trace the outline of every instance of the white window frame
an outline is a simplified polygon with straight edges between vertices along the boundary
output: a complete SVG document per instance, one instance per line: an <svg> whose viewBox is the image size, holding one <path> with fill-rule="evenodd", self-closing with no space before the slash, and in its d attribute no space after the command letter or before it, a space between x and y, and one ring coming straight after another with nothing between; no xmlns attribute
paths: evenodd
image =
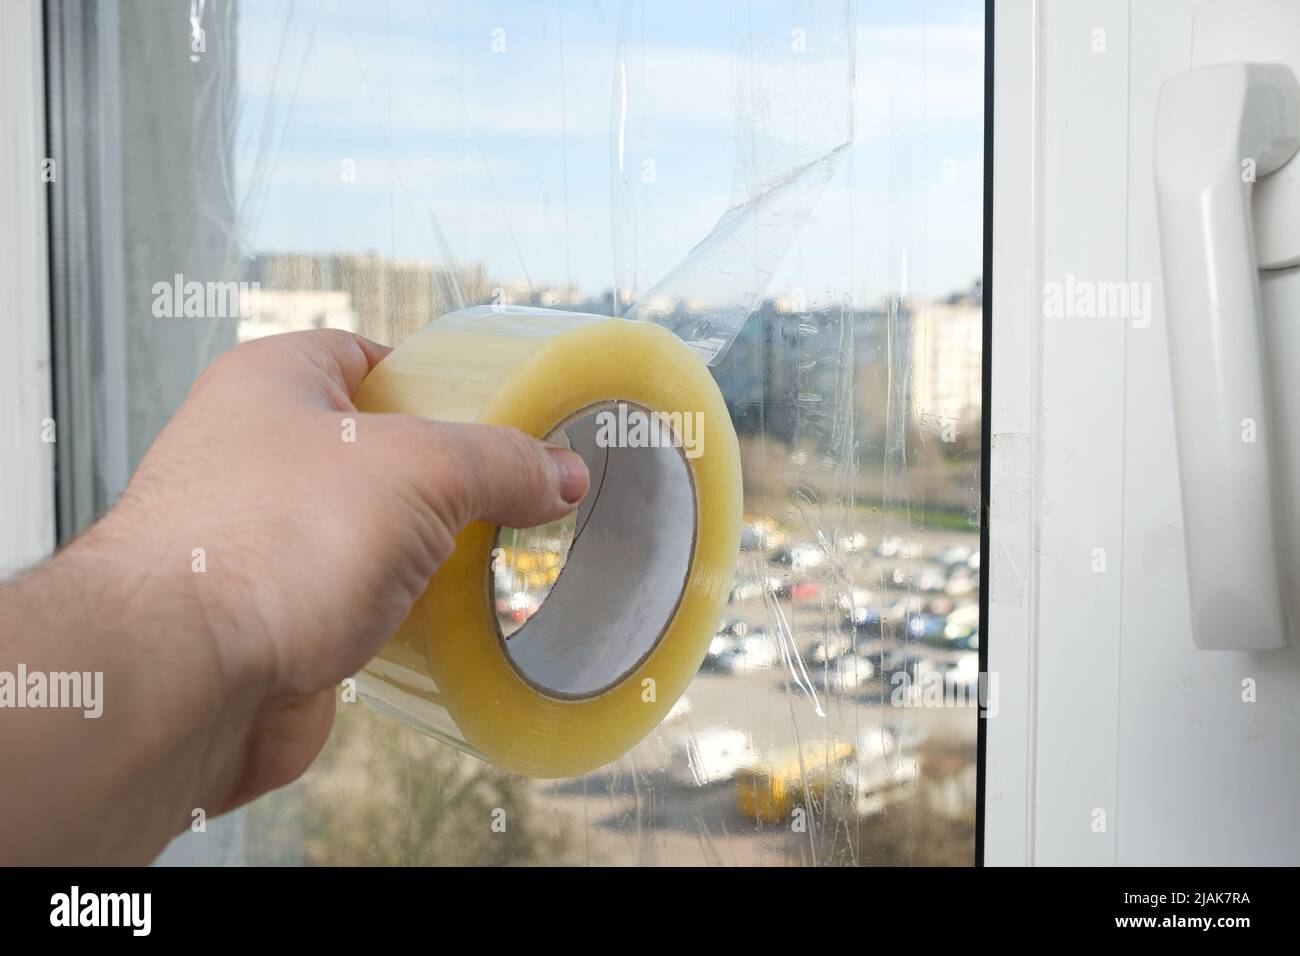
<svg viewBox="0 0 1300 956"><path fill-rule="evenodd" d="M1041 222L1036 210L1039 134L1037 94L1040 88L1041 4L1036 0L999 0L993 27L993 123L992 204L992 268L984 286L991 294L985 305L991 312L991 362L990 403L983 412L988 422L989 501L985 516L989 546L985 585L989 592L985 624L988 672L997 675L998 714L986 719L983 761L983 853L985 865L1026 865L1033 861L1033 746L1036 714L1032 702L1037 633L1034 627L1038 589L1034 544L1038 498L1036 405L1038 401L1039 310Z"/></svg>
<svg viewBox="0 0 1300 956"><path fill-rule="evenodd" d="M1159 18L1161 10L1124 0L997 0L994 39L992 265L985 287L991 289L991 396L986 411L990 429L989 468L988 670L997 676L999 713L985 727L983 860L988 865L1113 865L1121 860L1117 844L1121 715L1120 678L1126 602L1125 455L1126 415L1133 415L1125 324L1044 321L1044 280L1067 274L1129 277L1131 199L1150 186L1132 175L1131 142L1148 131L1128 124L1130 28L1134 17ZM1089 565L1099 552L1111 558L1104 574Z"/></svg>

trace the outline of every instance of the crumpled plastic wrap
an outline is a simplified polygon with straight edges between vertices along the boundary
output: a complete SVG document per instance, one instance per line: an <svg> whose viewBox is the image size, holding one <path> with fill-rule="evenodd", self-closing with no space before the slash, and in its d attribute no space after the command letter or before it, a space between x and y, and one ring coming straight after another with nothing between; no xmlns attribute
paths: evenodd
<svg viewBox="0 0 1300 956"><path fill-rule="evenodd" d="M719 362L759 303L852 145L854 114L854 34L847 4L797 5L762 3L744 6L745 29L731 33L734 144L731 201L714 226L688 253L642 291L637 284L643 268L637 251L651 240L644 233L651 199L637 184L639 170L629 165L628 154L645 154L655 137L654 125L636 122L638 104L655 75L647 74L644 49L635 42L637 29L645 27L644 3L627 3L620 24L610 148L616 289L626 290L631 300L625 316L665 324L713 364Z"/></svg>

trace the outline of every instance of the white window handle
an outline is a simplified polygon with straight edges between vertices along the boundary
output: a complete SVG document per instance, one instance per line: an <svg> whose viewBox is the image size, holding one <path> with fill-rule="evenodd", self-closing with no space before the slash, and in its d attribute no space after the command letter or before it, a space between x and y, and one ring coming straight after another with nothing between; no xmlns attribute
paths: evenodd
<svg viewBox="0 0 1300 956"><path fill-rule="evenodd" d="M1300 149L1300 86L1290 68L1277 64L1218 63L1174 75L1162 87L1156 119L1155 166L1166 317L1170 354L1194 640L1198 647L1246 650L1276 649L1287 645L1289 584L1282 573L1285 563L1274 518L1278 455L1271 438L1279 428L1300 426L1274 420L1268 379L1252 211L1253 181L1277 170Z"/></svg>

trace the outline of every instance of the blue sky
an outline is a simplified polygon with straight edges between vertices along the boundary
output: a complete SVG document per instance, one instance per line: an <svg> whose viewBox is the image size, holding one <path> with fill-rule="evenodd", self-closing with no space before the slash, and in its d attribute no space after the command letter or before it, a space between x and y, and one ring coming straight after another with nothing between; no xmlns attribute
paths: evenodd
<svg viewBox="0 0 1300 956"><path fill-rule="evenodd" d="M939 294L968 284L980 271L982 213L983 5L974 2L856 3L850 28L839 3L578 1L565 3L322 0L321 4L259 4L256 19L241 11L238 54L241 109L236 142L237 173L250 250L317 253L374 251L392 257L485 264L494 278L541 287L570 281L589 293L620 283L644 291L703 239L726 209L832 138L852 118L853 144L772 283L772 294L799 288L809 301L877 300L884 294ZM343 161L355 161L356 182L343 181ZM796 58L790 37L802 30L804 47ZM736 108L747 89L755 101Z"/></svg>

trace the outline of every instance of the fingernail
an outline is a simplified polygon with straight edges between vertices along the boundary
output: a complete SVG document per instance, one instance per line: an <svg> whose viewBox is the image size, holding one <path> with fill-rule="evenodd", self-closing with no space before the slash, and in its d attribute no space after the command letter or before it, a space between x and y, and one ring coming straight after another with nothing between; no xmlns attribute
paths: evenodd
<svg viewBox="0 0 1300 956"><path fill-rule="evenodd" d="M572 505L581 500L587 489L589 481L588 469L582 458L570 450L549 445L547 449L556 465L560 475L560 494L565 502Z"/></svg>

